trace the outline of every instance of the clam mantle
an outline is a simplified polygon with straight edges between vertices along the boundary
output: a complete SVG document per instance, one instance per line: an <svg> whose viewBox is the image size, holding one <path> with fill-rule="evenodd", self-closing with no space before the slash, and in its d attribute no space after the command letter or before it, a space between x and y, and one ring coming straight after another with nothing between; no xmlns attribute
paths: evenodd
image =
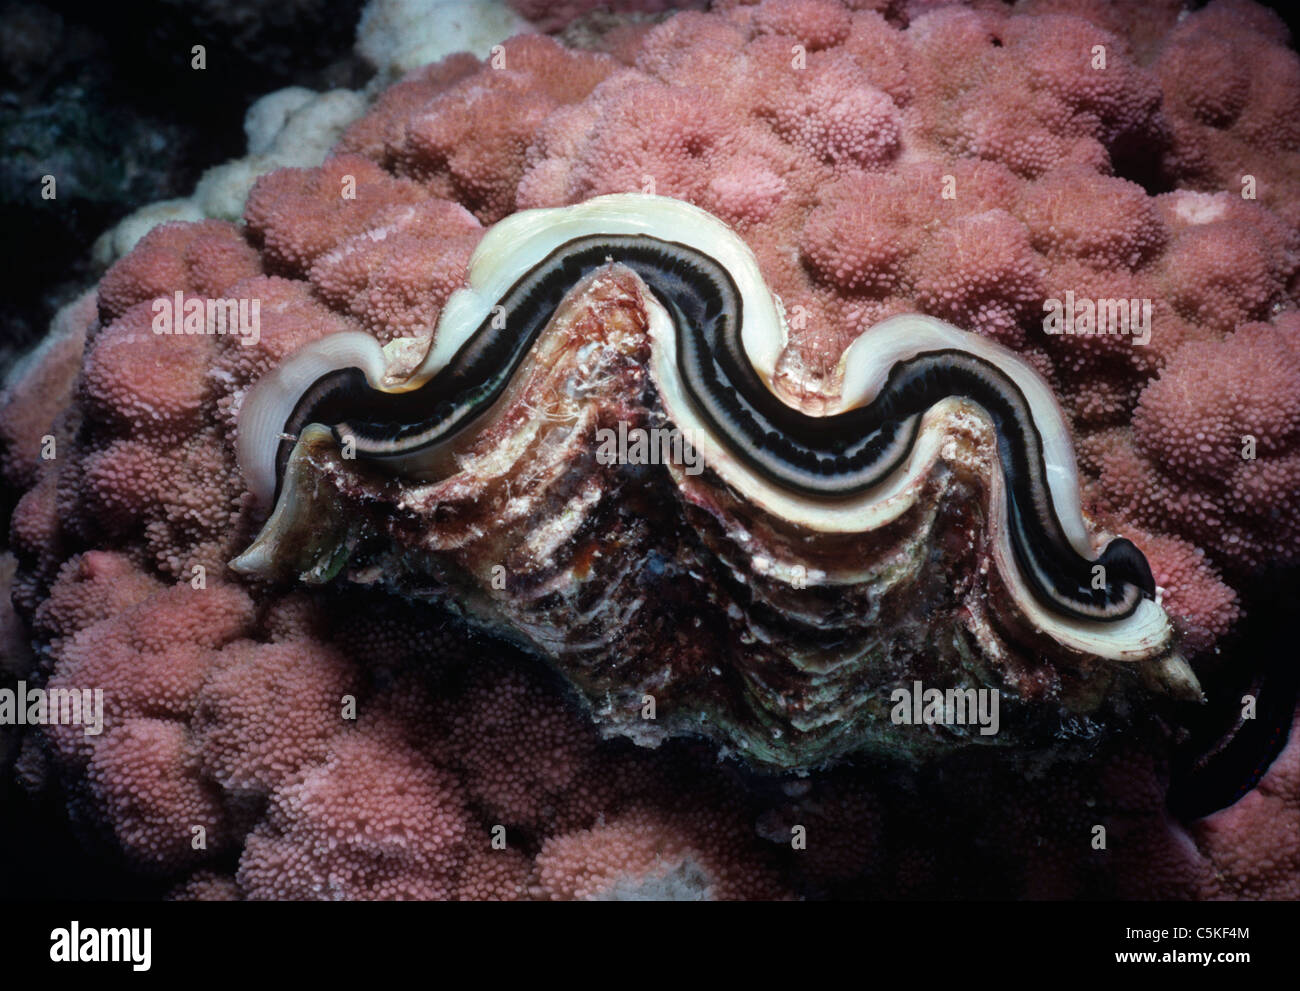
<svg viewBox="0 0 1300 991"><path fill-rule="evenodd" d="M249 392L240 411L238 454L251 490L273 510L257 540L232 566L257 577L380 582L403 594L445 601L469 618L546 656L577 690L605 731L652 744L670 735L703 734L758 765L803 769L861 749L923 757L967 746L1038 747L1064 720L1106 720L1142 685L1198 698L1195 676L1178 654L1143 554L1125 538L1092 533L1083 515L1069 430L1046 384L1012 353L932 318L907 314L870 328L840 358L838 395L828 397L774 373L787 339L783 311L745 243L717 219L679 200L618 194L571 207L520 212L492 228L471 259L468 285L449 300L424 361L406 378L391 377L385 351L367 334L336 334L298 352ZM990 739L957 726L894 726L889 719L891 691L918 680L938 688L991 688L1003 694L1002 731ZM682 430L701 458L658 465L608 464L597 436L631 430Z"/></svg>

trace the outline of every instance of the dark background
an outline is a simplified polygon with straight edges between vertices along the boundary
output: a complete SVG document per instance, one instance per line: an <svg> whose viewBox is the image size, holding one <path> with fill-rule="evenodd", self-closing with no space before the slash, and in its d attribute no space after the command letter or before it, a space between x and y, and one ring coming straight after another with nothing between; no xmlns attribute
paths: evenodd
<svg viewBox="0 0 1300 991"><path fill-rule="evenodd" d="M134 210L153 201L188 196L204 169L244 154L243 116L257 97L292 84L321 90L361 85L369 74L351 48L363 0L127 0L121 3L41 3L0 1L0 205L6 249L0 282L0 367L43 334L53 312L99 278L90 261L90 248L97 236ZM57 175L57 200L40 199L40 175ZM207 69L191 69L191 47L205 45Z"/></svg>

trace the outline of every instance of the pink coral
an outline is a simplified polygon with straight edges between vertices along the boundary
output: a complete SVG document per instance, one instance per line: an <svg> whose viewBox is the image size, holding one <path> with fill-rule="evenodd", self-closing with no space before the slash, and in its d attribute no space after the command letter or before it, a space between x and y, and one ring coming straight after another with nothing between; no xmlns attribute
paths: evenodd
<svg viewBox="0 0 1300 991"><path fill-rule="evenodd" d="M525 154L533 132L557 107L584 98L616 65L606 56L568 51L549 39L537 36L520 36L503 43L499 68L489 68L493 85L481 86L481 77L468 77L435 96L426 106L406 119L402 144L395 157L398 170L423 182L437 195L460 202L484 222L492 222L511 212L515 205L515 189L524 170Z"/></svg>
<svg viewBox="0 0 1300 991"><path fill-rule="evenodd" d="M50 450L46 438L55 436L48 432L61 411L69 405L80 369L87 329L94 317L97 296L91 291L59 311L44 342L10 371L0 399L0 471L9 484L27 486L34 480L41 460L57 455L57 444Z"/></svg>
<svg viewBox="0 0 1300 991"><path fill-rule="evenodd" d="M377 215L374 227L347 240L315 262L310 271L310 280L326 301L357 317L365 328L385 342L395 336L429 336L448 295L463 283L468 261L484 230L474 216L456 203L432 199L425 203L393 209L391 216Z"/></svg>
<svg viewBox="0 0 1300 991"><path fill-rule="evenodd" d="M677 3L672 0L510 0L511 7L541 30L552 31L565 26L594 10L651 14L689 6L689 3Z"/></svg>
<svg viewBox="0 0 1300 991"><path fill-rule="evenodd" d="M126 718L142 716L190 719L196 698L212 663L214 651L236 638L252 619L252 604L242 590L225 585L201 592L182 584L149 594L121 612L84 627L66 639L60 651L60 666L49 684L53 687L100 686L104 691L104 725L109 731ZM62 726L50 728L64 758L82 760L94 750L94 738L83 735L79 726ZM83 581L76 583L82 594L113 596L112 590Z"/></svg>
<svg viewBox="0 0 1300 991"><path fill-rule="evenodd" d="M744 849L737 849L732 838L742 833L741 824L733 820L725 808L668 812L657 809L634 809L604 824L549 839L538 855L539 882L548 897L563 899L701 899L774 898L783 893L773 877L757 866Z"/></svg>
<svg viewBox="0 0 1300 991"><path fill-rule="evenodd" d="M480 61L466 51L414 71L379 95L371 112L352 124L335 149L336 153L353 153L376 162L387 168L392 166L397 151L404 139L405 124L410 115L424 107L433 97L461 79L475 73L480 67Z"/></svg>
<svg viewBox="0 0 1300 991"><path fill-rule="evenodd" d="M220 791L193 773L197 757L187 740L184 726L168 719L135 718L107 732L96 747L88 772L89 786L106 819L114 824L118 841L129 858L147 864L181 865L202 860L208 842L215 847L224 843L225 812ZM201 846L195 847L195 837L200 837Z"/></svg>
<svg viewBox="0 0 1300 991"><path fill-rule="evenodd" d="M1206 650L1230 631L1240 615L1237 594L1223 582L1201 549L1185 541L1166 536L1137 538L1150 564L1157 585L1164 590L1162 605L1181 622L1184 648L1188 653Z"/></svg>
<svg viewBox="0 0 1300 991"><path fill-rule="evenodd" d="M99 288L101 314L108 319L120 316L136 304L160 297L169 297L177 291L215 297L223 296L228 288L240 280L261 274L261 258L245 240L236 225L214 220L195 223L174 222L163 224L150 231L130 253L112 266L102 279Z"/></svg>
<svg viewBox="0 0 1300 991"><path fill-rule="evenodd" d="M800 40L813 50L828 48L845 41L852 24L850 12L834 0L771 0L757 8L753 24L759 33L785 35Z"/></svg>
<svg viewBox="0 0 1300 991"><path fill-rule="evenodd" d="M192 730L203 755L205 770L222 788L234 791L268 791L284 784L302 765L324 758L327 744L343 725L345 697L356 693L357 672L348 659L325 644L304 637L288 643L264 644L242 641L226 647L208 670L194 704ZM285 697L293 698L293 719L284 718Z"/></svg>
<svg viewBox="0 0 1300 991"><path fill-rule="evenodd" d="M242 387L251 386L260 377L299 348L314 340L332 333L359 329L353 319L321 303L308 283L276 276L250 278L238 284L230 290L239 296L259 300L259 331L256 341L241 341L237 346L225 348L215 356L212 377ZM233 429L238 407L238 393L221 396L218 401L226 429Z"/></svg>
<svg viewBox="0 0 1300 991"><path fill-rule="evenodd" d="M1075 165L1053 170L1026 189L1015 213L1028 229L1035 249L1050 258L1076 258L1100 269L1135 269L1163 246L1167 235L1148 196L1139 185Z"/></svg>
<svg viewBox="0 0 1300 991"><path fill-rule="evenodd" d="M82 382L91 411L123 431L148 432L178 438L192 434L200 424L209 386L207 375L214 353L213 337L201 334L159 335L153 331L154 314L150 303L141 301L101 331L87 357Z"/></svg>
<svg viewBox="0 0 1300 991"><path fill-rule="evenodd" d="M1295 316L1288 315L1271 324L1245 324L1223 341L1193 341L1177 351L1162 373L1143 390L1133 420L1132 443L1116 435L1101 445L1107 450L1097 459L1101 474L1095 490L1101 505L1140 524L1175 532L1207 549L1224 564L1235 569L1254 570L1300 560L1300 534L1295 523L1300 487L1296 442L1300 432L1300 368Z"/></svg>
<svg viewBox="0 0 1300 991"><path fill-rule="evenodd" d="M911 223L895 179L884 176L855 176L833 186L811 215L802 233L801 254L810 271L821 281L845 292L877 294L887 294L905 288L911 273L907 264L924 239Z"/></svg>
<svg viewBox="0 0 1300 991"><path fill-rule="evenodd" d="M1194 824L1192 835L1214 864L1225 895L1239 898L1293 901L1300 897L1300 734L1300 714L1296 715L1289 741L1258 786L1234 805Z"/></svg>
<svg viewBox="0 0 1300 991"><path fill-rule="evenodd" d="M249 898L381 899L408 898L445 899L455 895L457 878L464 861L462 849L469 842L489 843L487 834L472 839L466 835L466 814L460 804L454 780L381 732L360 732L341 735L322 764L307 764L294 782L276 793L268 818L249 836L237 877L241 888Z"/></svg>
<svg viewBox="0 0 1300 991"><path fill-rule="evenodd" d="M869 168L885 166L897 151L901 122L898 108L890 97L874 88L866 75L850 57L833 60L816 60L804 71L795 75L796 84L773 101L768 112L775 133L806 152L831 165Z"/></svg>
<svg viewBox="0 0 1300 991"><path fill-rule="evenodd" d="M1218 0L1177 25L1160 48L1154 68L1166 95L1166 113L1171 123L1173 139L1166 155L1167 165L1189 189L1242 195L1253 181L1253 197L1293 225L1300 215L1288 191L1293 173L1287 159L1300 141L1296 123L1300 100L1300 60L1287 44L1289 33L1276 14L1254 5L1233 0Z"/></svg>
<svg viewBox="0 0 1300 991"><path fill-rule="evenodd" d="M49 686L105 689L104 735L55 726L34 741L82 820L104 822L138 866L177 874L178 898L778 897L841 892L943 896L1013 890L1048 896L1295 897L1299 732L1254 792L1212 818L1186 825L1166 813L1163 743L1120 741L1098 761L1041 781L996 777L1011 809L975 794L896 799L849 768L777 785L746 782L689 746L635 752L604 742L538 672L496 659L423 610L365 595L245 584L224 569L257 523L233 462L233 424L246 389L293 350L334 330L364 330L382 340L428 336L486 226L516 210L641 189L691 200L737 226L792 317L788 365L833 386L837 357L857 333L889 314L921 309L1008 343L1050 379L1075 425L1092 514L1118 531L1134 528L1189 651L1211 656L1241 618L1240 575L1300 561L1300 383L1296 180L1300 65L1277 18L1246 3L1217 2L1180 18L1176 5L1039 0L1007 6L720 0L712 9L614 29L585 52L536 35L512 39L486 64L464 53L413 73L381 95L320 168L279 170L261 178L247 201L244 228L216 221L159 226L103 277L96 293L63 312L54 344L8 382L0 416L6 478L25 489L13 513L14 597L46 659ZM1065 295L1152 300L1152 341L1044 334L1043 302ZM261 302L260 340L153 333L151 301L181 292L185 298L250 297ZM994 833L1003 838L1002 889L978 872ZM582 0L552 8L521 0L519 6L564 24L593 6ZM1083 838L1100 819L1109 826L1112 852L1088 856ZM807 828L807 850L790 846L793 826ZM48 433L59 454L42 460L37 447Z"/></svg>
<svg viewBox="0 0 1300 991"><path fill-rule="evenodd" d="M1225 482L1247 461L1288 451L1300 437L1300 353L1278 328L1268 324L1246 324L1223 342L1192 342L1178 352L1160 375L1143 391L1134 416L1134 429L1140 451L1158 462L1165 471L1179 474L1190 473Z"/></svg>
<svg viewBox="0 0 1300 991"><path fill-rule="evenodd" d="M272 172L260 178L249 196L244 215L250 231L274 271L293 276L305 275L317 257L336 247L348 237L368 229L377 213L392 206L419 202L427 196L417 184L395 178L370 161L355 155L343 154L330 159L324 166L313 170L287 169Z"/></svg>
<svg viewBox="0 0 1300 991"><path fill-rule="evenodd" d="M120 614L160 589L161 585L155 578L135 567L127 557L116 552L90 551L71 557L65 562L34 619L37 628L56 638L69 635Z"/></svg>
<svg viewBox="0 0 1300 991"><path fill-rule="evenodd" d="M591 733L577 721L546 705L548 693L521 672L488 671L472 679L472 684L445 718L455 765L461 769L470 795L488 814L509 825L538 828L549 819L591 820L610 796L608 789L601 786L596 745Z"/></svg>
<svg viewBox="0 0 1300 991"><path fill-rule="evenodd" d="M922 309L956 324L975 329L1009 346L1023 346L1025 340L1022 325L1032 305L1043 297L1043 270L1040 259L1033 252L1025 227L1004 211L992 210L984 213L957 219L924 249L918 262L917 295ZM958 267L951 264L953 257L964 260Z"/></svg>

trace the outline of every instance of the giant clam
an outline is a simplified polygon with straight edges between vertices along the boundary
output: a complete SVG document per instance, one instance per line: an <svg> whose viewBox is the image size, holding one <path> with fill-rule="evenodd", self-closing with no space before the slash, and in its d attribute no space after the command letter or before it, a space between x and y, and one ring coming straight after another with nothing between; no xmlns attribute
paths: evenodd
<svg viewBox="0 0 1300 991"><path fill-rule="evenodd" d="M545 656L571 683L605 732L652 745L671 735L704 735L758 767L804 769L860 750L922 758L972 746L1032 747L1070 725L1101 725L1145 686L1187 699L1200 696L1195 677L1179 653L1143 554L1127 539L1093 533L1084 517L1069 430L1047 384L1017 356L986 340L918 313L894 317L864 332L840 358L838 395L826 396L776 373L788 337L784 313L745 242L718 219L682 201L646 195L607 195L571 207L522 211L493 226L470 259L469 284L450 298L423 361L409 374L395 373L394 350L359 332L330 336L298 352L249 391L239 415L239 459L250 489L273 513L234 569L253 576L323 582L340 575L451 604L472 620ZM900 726L890 720L892 691L915 683L998 692L1005 714L995 738L952 724ZM645 438L675 431L688 440L656 466L597 456L613 432Z"/></svg>

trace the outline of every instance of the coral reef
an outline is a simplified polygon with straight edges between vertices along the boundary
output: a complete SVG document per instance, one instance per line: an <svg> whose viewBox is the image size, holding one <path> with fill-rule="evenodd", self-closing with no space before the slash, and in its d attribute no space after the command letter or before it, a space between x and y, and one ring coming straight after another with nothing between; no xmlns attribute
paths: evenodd
<svg viewBox="0 0 1300 991"><path fill-rule="evenodd" d="M240 225L220 220L158 226L57 320L48 345L8 379L0 421L5 481L23 494L12 513L13 601L38 650L22 676L52 686L105 688L104 734L55 725L25 734L16 768L29 787L64 795L74 822L105 831L136 868L168 877L180 898L557 898L1024 895L1058 897L1297 898L1300 729L1245 798L1205 819L1183 823L1166 810L1171 744L1154 722L1098 744L1093 761L1052 771L967 757L930 769L847 763L804 777L756 779L694 741L647 749L603 739L532 659L468 632L454 615L346 586L307 590L245 581L226 569L262 521L234 466L235 420L244 392L295 348L335 330L359 330L418 356L485 227L523 208L572 204L606 192L651 191L692 201L734 225L790 315L791 341L778 372L833 384L839 353L864 328L901 311L927 312L1014 348L1049 380L1072 422L1095 521L1142 535L1166 606L1200 669L1250 668L1251 654L1229 649L1246 581L1300 560L1296 183L1300 62L1273 14L1234 0L1184 14L1175 2L943 6L803 0L724 1L657 22L629 19L592 34L584 51L532 34L506 40L498 66L461 54L405 75L350 126L322 166L276 170L256 182ZM256 296L263 301L260 340L152 334L151 299L178 292L200 297ZM1043 302L1077 296L1152 300L1151 337L1043 333ZM1099 823L1110 838L1101 852L1087 842Z"/></svg>

